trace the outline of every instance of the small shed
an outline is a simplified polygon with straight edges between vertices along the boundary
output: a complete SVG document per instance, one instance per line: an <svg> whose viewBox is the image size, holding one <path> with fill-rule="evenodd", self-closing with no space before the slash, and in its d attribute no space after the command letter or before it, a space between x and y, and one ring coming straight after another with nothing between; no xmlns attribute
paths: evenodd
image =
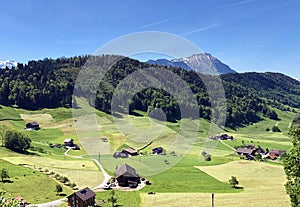
<svg viewBox="0 0 300 207"><path fill-rule="evenodd" d="M87 187L83 189L76 192L75 192L67 197L68 201L68 206L73 207L81 207L94 206L95 204L95 194L92 190Z"/></svg>
<svg viewBox="0 0 300 207"><path fill-rule="evenodd" d="M155 147L157 148L152 148L152 154L162 154L163 152L163 148L161 147Z"/></svg>
<svg viewBox="0 0 300 207"><path fill-rule="evenodd" d="M228 134L222 134L220 137L221 140L233 140L234 139L233 136L229 136Z"/></svg>
<svg viewBox="0 0 300 207"><path fill-rule="evenodd" d="M38 123L36 122L30 122L26 124L26 129L31 129L36 130L40 129L40 127Z"/></svg>
<svg viewBox="0 0 300 207"><path fill-rule="evenodd" d="M115 152L113 155L113 157L117 159L118 158L128 158L129 155L127 153L121 152Z"/></svg>
<svg viewBox="0 0 300 207"><path fill-rule="evenodd" d="M140 182L140 178L138 174L136 174L136 170L130 166L126 164L123 165L119 167L115 170L115 177L117 181L119 186L123 187L127 187L136 188L141 181Z"/></svg>
<svg viewBox="0 0 300 207"><path fill-rule="evenodd" d="M138 151L132 148L127 148L125 149L121 152L125 153L129 154L127 155L135 156L139 154Z"/></svg>

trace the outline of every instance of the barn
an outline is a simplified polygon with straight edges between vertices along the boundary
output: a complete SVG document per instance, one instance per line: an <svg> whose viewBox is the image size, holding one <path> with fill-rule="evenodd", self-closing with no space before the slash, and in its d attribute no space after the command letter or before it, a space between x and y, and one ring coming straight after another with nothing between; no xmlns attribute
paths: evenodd
<svg viewBox="0 0 300 207"><path fill-rule="evenodd" d="M136 188L141 181L140 182L140 178L138 174L136 174L136 170L130 166L126 164L123 165L119 167L115 170L115 177L117 181L119 186L123 187L127 187Z"/></svg>
<svg viewBox="0 0 300 207"><path fill-rule="evenodd" d="M31 129L36 130L40 129L40 127L38 123L36 122L30 122L26 124L26 128L24 129Z"/></svg>

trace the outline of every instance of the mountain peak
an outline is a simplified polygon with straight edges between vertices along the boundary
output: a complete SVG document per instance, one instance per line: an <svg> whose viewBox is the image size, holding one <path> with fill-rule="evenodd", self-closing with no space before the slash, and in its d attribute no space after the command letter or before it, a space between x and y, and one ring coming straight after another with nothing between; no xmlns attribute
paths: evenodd
<svg viewBox="0 0 300 207"><path fill-rule="evenodd" d="M0 61L0 69L3 69L7 67L11 69L13 67L17 67L17 62L9 60L4 60L6 61Z"/></svg>
<svg viewBox="0 0 300 207"><path fill-rule="evenodd" d="M168 66L180 67L185 69L188 70L193 70L200 73L216 75L218 74L233 73L237 73L227 65L223 63L218 59L208 53L202 53L198 54L195 54L191 56L183 58L181 58L170 60L165 59L151 60L147 63L154 64Z"/></svg>

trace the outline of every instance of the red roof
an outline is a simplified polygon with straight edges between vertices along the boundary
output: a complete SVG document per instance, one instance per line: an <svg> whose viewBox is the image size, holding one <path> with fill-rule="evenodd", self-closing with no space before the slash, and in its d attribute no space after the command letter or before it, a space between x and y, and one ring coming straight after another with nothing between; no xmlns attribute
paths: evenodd
<svg viewBox="0 0 300 207"><path fill-rule="evenodd" d="M270 154L273 153L278 156L281 156L286 153L286 150L270 150L269 152Z"/></svg>
<svg viewBox="0 0 300 207"><path fill-rule="evenodd" d="M21 201L23 200L22 196L18 195L20 196L16 196L14 199L16 200Z"/></svg>
<svg viewBox="0 0 300 207"><path fill-rule="evenodd" d="M277 158L276 154L272 153L269 153L269 158L273 160L275 160Z"/></svg>
<svg viewBox="0 0 300 207"><path fill-rule="evenodd" d="M135 154L138 153L135 149L131 148L127 148L122 151L127 152L131 154Z"/></svg>

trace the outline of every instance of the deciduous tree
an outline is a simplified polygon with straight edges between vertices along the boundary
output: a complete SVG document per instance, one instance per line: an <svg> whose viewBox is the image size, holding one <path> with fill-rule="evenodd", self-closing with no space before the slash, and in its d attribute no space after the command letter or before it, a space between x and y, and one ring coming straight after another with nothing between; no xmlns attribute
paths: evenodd
<svg viewBox="0 0 300 207"><path fill-rule="evenodd" d="M298 128L291 132L292 136L292 143L293 145L290 151L284 156L283 160L284 168L287 178L288 181L285 185L287 194L290 196L291 204L292 207L299 207L300 205L300 129Z"/></svg>
<svg viewBox="0 0 300 207"><path fill-rule="evenodd" d="M27 134L23 133L24 132L19 132L15 130L6 130L5 133L4 144L6 148L19 152L23 152L30 148L30 145L31 141Z"/></svg>
<svg viewBox="0 0 300 207"><path fill-rule="evenodd" d="M2 183L3 183L5 179L10 178L8 172L5 168L2 168L0 175Z"/></svg>
<svg viewBox="0 0 300 207"><path fill-rule="evenodd" d="M229 184L232 185L233 188L236 188L239 183L239 182L235 176L231 176L231 179L229 180Z"/></svg>

